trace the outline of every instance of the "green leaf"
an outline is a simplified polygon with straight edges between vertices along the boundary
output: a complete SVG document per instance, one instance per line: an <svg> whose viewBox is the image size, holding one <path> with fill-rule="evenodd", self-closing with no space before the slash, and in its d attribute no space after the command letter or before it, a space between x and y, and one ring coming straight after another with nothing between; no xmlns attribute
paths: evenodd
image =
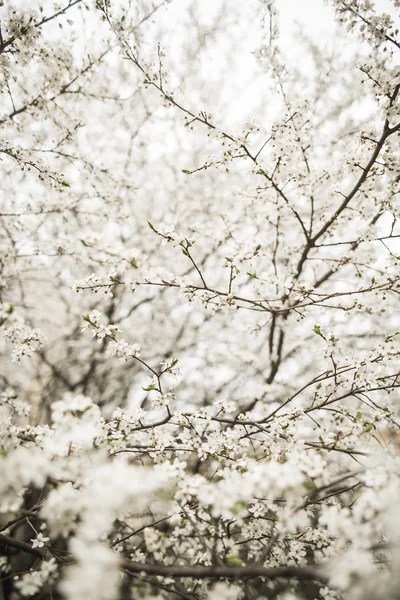
<svg viewBox="0 0 400 600"><path fill-rule="evenodd" d="M142 390L148 392L148 391L152 391L156 389L154 385L155 384L150 384L150 385L146 387L142 387Z"/></svg>
<svg viewBox="0 0 400 600"><path fill-rule="evenodd" d="M316 487L315 483L311 480L307 480L303 482L303 487L309 492L313 491Z"/></svg>
<svg viewBox="0 0 400 600"><path fill-rule="evenodd" d="M61 184L62 185L65 187L71 187L70 183L67 181L62 181Z"/></svg>
<svg viewBox="0 0 400 600"><path fill-rule="evenodd" d="M321 332L321 327L317 325L314 325L313 329L314 333L319 334L317 335L322 335Z"/></svg>
<svg viewBox="0 0 400 600"><path fill-rule="evenodd" d="M241 566L244 564L243 562L238 556L234 555L228 555L225 560L226 560L227 563L232 566Z"/></svg>
<svg viewBox="0 0 400 600"><path fill-rule="evenodd" d="M373 429L375 428L374 424L372 423L364 423L364 432L369 432Z"/></svg>
<svg viewBox="0 0 400 600"><path fill-rule="evenodd" d="M182 169L181 172L185 174L191 174L191 171L186 169Z"/></svg>
<svg viewBox="0 0 400 600"><path fill-rule="evenodd" d="M247 503L241 500L239 500L234 504L232 508L232 512L235 514L238 513L243 510L247 507Z"/></svg>

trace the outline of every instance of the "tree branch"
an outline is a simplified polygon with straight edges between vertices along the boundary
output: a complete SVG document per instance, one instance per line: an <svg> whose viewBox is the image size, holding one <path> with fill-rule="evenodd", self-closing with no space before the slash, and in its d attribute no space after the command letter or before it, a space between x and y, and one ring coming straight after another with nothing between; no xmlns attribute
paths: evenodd
<svg viewBox="0 0 400 600"><path fill-rule="evenodd" d="M45 558L44 557L44 552L38 548L34 548L28 543L17 540L5 535L0 534L0 550L4 551L8 547L16 549L21 551L35 556L41 559Z"/></svg>
<svg viewBox="0 0 400 600"><path fill-rule="evenodd" d="M123 565L128 572L135 573L143 573L168 577L191 577L197 579L207 579L205 578L217 579L224 578L234 580L241 580L258 577L269 579L288 578L298 579L302 581L311 580L323 582L327 581L326 575L322 573L317 565L311 565L302 567L288 566L274 567L270 568L255 565L246 567L222 566L183 566L156 564L152 565L132 562L128 560L124 560Z"/></svg>

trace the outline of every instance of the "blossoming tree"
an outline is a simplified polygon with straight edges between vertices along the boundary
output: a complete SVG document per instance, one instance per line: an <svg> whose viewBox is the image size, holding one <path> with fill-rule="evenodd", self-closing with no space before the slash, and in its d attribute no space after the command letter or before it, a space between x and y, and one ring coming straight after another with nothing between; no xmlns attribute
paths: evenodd
<svg viewBox="0 0 400 600"><path fill-rule="evenodd" d="M0 312L1 353L0 454L0 600L24 597L97 600L175 598L189 600L396 599L399 585L399 363L399 135L400 131L399 0L375 4L367 0L332 0L330 5L317 2L331 33L316 38L303 26L286 39L283 32L291 4L257 0L237 2L75 0L29 4L14 0L1 7L0 54L1 99Z"/></svg>

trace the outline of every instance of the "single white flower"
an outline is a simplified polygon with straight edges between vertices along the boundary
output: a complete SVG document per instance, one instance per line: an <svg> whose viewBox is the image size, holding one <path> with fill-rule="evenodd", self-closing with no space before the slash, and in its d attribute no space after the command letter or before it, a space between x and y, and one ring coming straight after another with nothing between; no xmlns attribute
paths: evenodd
<svg viewBox="0 0 400 600"><path fill-rule="evenodd" d="M38 533L36 537L36 538L31 539L32 544L32 548L40 548L44 547L47 542L48 542L50 538L49 537L45 537L42 533Z"/></svg>

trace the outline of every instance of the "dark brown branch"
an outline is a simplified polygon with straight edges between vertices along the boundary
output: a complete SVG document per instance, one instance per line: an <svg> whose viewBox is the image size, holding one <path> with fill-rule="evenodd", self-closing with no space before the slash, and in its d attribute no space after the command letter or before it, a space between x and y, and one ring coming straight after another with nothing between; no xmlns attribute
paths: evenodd
<svg viewBox="0 0 400 600"><path fill-rule="evenodd" d="M131 573L143 573L168 577L189 577L197 579L217 579L224 578L234 580L246 580L251 578L260 577L268 579L291 578L303 581L311 580L323 582L327 581L326 575L322 573L317 565L312 565L303 567L285 566L269 568L255 565L246 567L220 566L183 566L156 564L152 565L132 562L126 559L123 563L124 569Z"/></svg>
<svg viewBox="0 0 400 600"><path fill-rule="evenodd" d="M54 14L48 17L44 17L43 19L33 25L35 28L39 28L45 24L55 19L59 16L66 13L66 11L82 1L83 0L76 0L68 2L69 4ZM3 39L0 45L0 54L9 46L13 44L15 40L25 34L28 28L26 28L21 30L21 36L14 35L5 41Z"/></svg>
<svg viewBox="0 0 400 600"><path fill-rule="evenodd" d="M7 522L3 525L0 528L0 532L10 528L10 527L19 522L26 519L27 516L36 516L36 512L37 508L36 509L35 507L28 511L24 511L24 514L21 515Z"/></svg>
<svg viewBox="0 0 400 600"><path fill-rule="evenodd" d="M344 12L348 11L360 19L360 21L368 26L371 30L375 30L379 35L384 37L385 40L391 43L400 49L400 44L392 37L383 30L375 26L356 9L353 5L349 4L343 3L341 9L340 7L340 12Z"/></svg>
<svg viewBox="0 0 400 600"><path fill-rule="evenodd" d="M0 550L6 550L7 547L16 549L21 551L35 556L41 559L45 558L44 557L44 552L38 548L34 548L28 543L16 540L6 535L0 534Z"/></svg>
<svg viewBox="0 0 400 600"><path fill-rule="evenodd" d="M337 219L358 192L365 181L371 169L375 163L388 137L400 129L400 124L390 129L387 120L384 125L384 129L371 157L365 168L363 170L359 178L348 195L344 199L340 206L336 210L333 215L329 218L317 233L313 237L311 241L313 246L318 239L324 234Z"/></svg>
<svg viewBox="0 0 400 600"><path fill-rule="evenodd" d="M363 473L364 469L360 468L358 470L351 472L345 474L328 483L316 488L309 493L304 502L303 502L296 508L294 512L297 512L305 508L310 504L314 503L321 492L328 490L336 485L341 483L347 479L354 478Z"/></svg>

